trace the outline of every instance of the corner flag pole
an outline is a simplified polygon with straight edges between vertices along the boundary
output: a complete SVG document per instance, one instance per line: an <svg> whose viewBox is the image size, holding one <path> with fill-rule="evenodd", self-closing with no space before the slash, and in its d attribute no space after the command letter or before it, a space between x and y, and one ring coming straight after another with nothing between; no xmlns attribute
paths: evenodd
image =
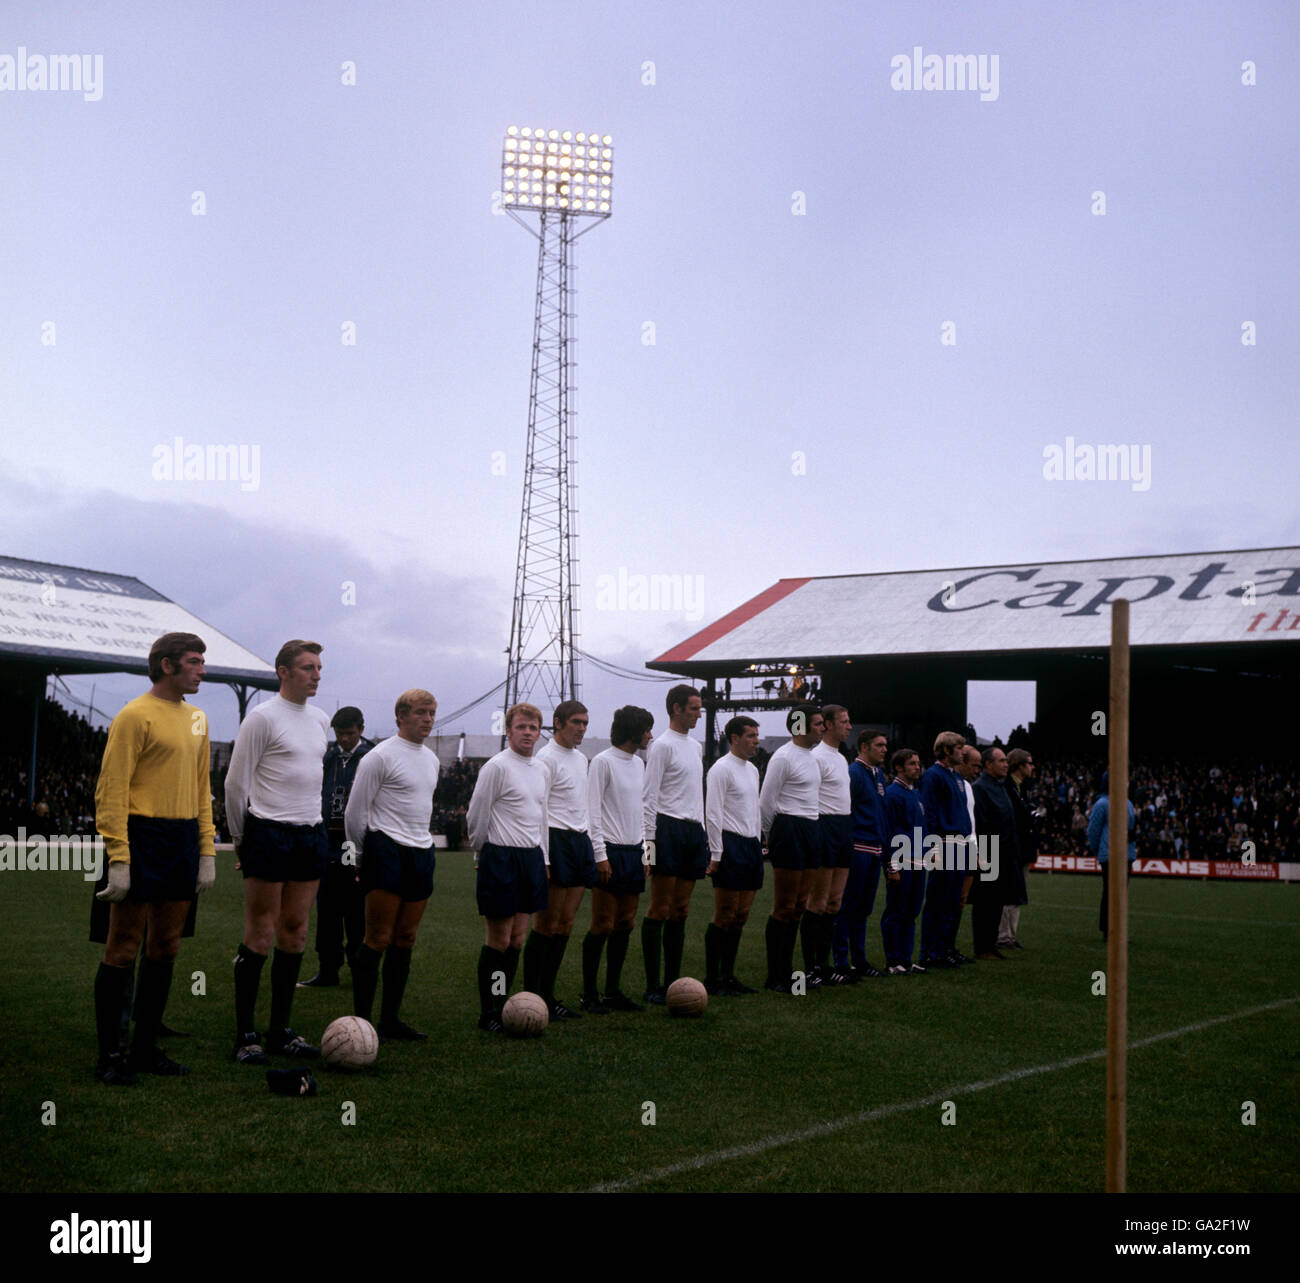
<svg viewBox="0 0 1300 1283"><path fill-rule="evenodd" d="M1128 915L1128 783L1130 682L1129 601L1119 598L1112 603L1112 623L1108 725L1109 741L1108 913L1106 1193L1126 1193L1126 1137L1128 985L1127 919Z"/></svg>

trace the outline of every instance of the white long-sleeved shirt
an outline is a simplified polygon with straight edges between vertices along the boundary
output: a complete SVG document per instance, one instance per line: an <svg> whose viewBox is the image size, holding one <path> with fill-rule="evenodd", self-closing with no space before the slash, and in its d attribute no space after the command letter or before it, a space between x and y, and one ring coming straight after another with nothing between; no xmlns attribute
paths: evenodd
<svg viewBox="0 0 1300 1283"><path fill-rule="evenodd" d="M712 860L720 860L723 852L722 833L728 831L743 837L760 838L759 772L754 764L730 752L716 761L709 770L706 807L706 828Z"/></svg>
<svg viewBox="0 0 1300 1283"><path fill-rule="evenodd" d="M357 853L361 853L366 829L380 831L399 844L424 850L433 845L429 827L439 772L438 758L428 747L394 735L367 753L358 765L345 814L345 834Z"/></svg>
<svg viewBox="0 0 1300 1283"><path fill-rule="evenodd" d="M606 860L606 843L631 846L641 844L643 833L642 807L645 766L639 757L612 746L591 760L588 776L588 802L589 834L597 863Z"/></svg>
<svg viewBox="0 0 1300 1283"><path fill-rule="evenodd" d="M466 814L470 844L478 852L489 842L497 846L521 848L540 847L549 864L545 807L546 779L545 768L536 756L525 757L507 747L488 761L480 771Z"/></svg>
<svg viewBox="0 0 1300 1283"><path fill-rule="evenodd" d="M819 789L819 814L839 816L850 815L852 811L848 763L838 749L831 748L823 741L814 746L811 752L817 762L821 775Z"/></svg>
<svg viewBox="0 0 1300 1283"><path fill-rule="evenodd" d="M546 822L549 827L584 833L588 828L588 763L586 757L577 749L564 748L552 739L535 755L544 768L547 782L546 803Z"/></svg>
<svg viewBox="0 0 1300 1283"><path fill-rule="evenodd" d="M320 708L310 704L296 704L278 695L250 710L238 732L226 778L227 827L235 844L241 841L248 811L260 818L284 823L313 825L320 822L324 755L328 747L329 716Z"/></svg>
<svg viewBox="0 0 1300 1283"><path fill-rule="evenodd" d="M968 839L972 850L976 849L978 842L974 824L975 810L975 802L972 785L962 776L962 782L965 792L969 814L971 818L971 831Z"/></svg>
<svg viewBox="0 0 1300 1283"><path fill-rule="evenodd" d="M819 814L821 771L811 749L802 748L791 741L776 750L769 762L760 794L761 831L769 833L777 813L816 820Z"/></svg>
<svg viewBox="0 0 1300 1283"><path fill-rule="evenodd" d="M668 729L652 743L648 752L643 795L644 834L647 841L654 841L656 815L661 814L703 824L703 744L684 734Z"/></svg>

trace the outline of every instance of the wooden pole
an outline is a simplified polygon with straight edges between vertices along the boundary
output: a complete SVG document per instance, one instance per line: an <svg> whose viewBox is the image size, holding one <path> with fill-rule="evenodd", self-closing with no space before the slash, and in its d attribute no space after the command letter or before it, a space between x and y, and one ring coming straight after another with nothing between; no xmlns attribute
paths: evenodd
<svg viewBox="0 0 1300 1283"><path fill-rule="evenodd" d="M1106 1189L1108 1193L1126 1193L1126 1133L1128 994L1127 920L1128 916L1128 802L1130 670L1129 637L1129 603L1125 598L1113 601L1108 725L1109 751L1109 812L1108 845L1109 871L1107 985L1107 1116Z"/></svg>

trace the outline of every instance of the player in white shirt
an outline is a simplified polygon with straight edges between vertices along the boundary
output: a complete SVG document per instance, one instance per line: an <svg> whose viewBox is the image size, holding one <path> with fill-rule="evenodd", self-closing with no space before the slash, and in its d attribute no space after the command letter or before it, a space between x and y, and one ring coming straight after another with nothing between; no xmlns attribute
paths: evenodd
<svg viewBox="0 0 1300 1283"><path fill-rule="evenodd" d="M294 1033L288 1023L305 945L308 920L328 855L328 835L322 819L323 758L328 745L329 717L306 701L316 694L321 675L320 644L295 638L283 646L274 661L280 684L278 696L251 709L239 729L226 778L227 824L244 881L244 935L235 960L236 1061L259 1066L268 1062L255 1026L255 1011L261 972L273 941L276 949L271 969L271 1011L267 1043L272 1052L300 1058L316 1058L320 1050Z"/></svg>
<svg viewBox="0 0 1300 1283"><path fill-rule="evenodd" d="M370 1022L383 958L383 998L378 1032L381 1038L411 1041L427 1038L400 1019L400 1006L409 975L417 931L433 888L435 854L429 825L439 772L438 758L425 744L433 726L438 703L428 690L413 688L399 696L394 707L398 733L371 750L359 764L345 813L346 839L358 856L361 887L365 897L366 933L352 963L355 1014Z"/></svg>
<svg viewBox="0 0 1300 1283"><path fill-rule="evenodd" d="M588 709L576 699L560 702L553 714L553 738L535 754L546 770L547 847L549 880L548 907L536 915L523 952L524 988L546 1000L552 1020L578 1019L581 1015L555 999L555 983L585 888L597 882L596 864L588 829L588 762L579 749L589 724Z"/></svg>
<svg viewBox="0 0 1300 1283"><path fill-rule="evenodd" d="M801 922L803 958L811 984L844 985L851 983L848 973L830 967L835 917L839 912L852 861L852 808L848 763L839 748L852 729L849 710L834 703L822 706L823 730L821 741L812 750L821 771L818 829L822 847L822 866L813 874L806 911Z"/></svg>
<svg viewBox="0 0 1300 1283"><path fill-rule="evenodd" d="M507 747L487 762L479 774L466 815L470 845L477 851L476 897L479 913L485 920L485 942L478 961L479 1028L491 1032L503 1032L499 1014L513 982L531 915L547 909L549 896L546 862L545 766L532 755L543 724L540 710L530 703L516 703L506 712Z"/></svg>
<svg viewBox="0 0 1300 1283"><path fill-rule="evenodd" d="M645 1009L622 992L621 978L640 897L645 888L646 870L643 837L643 791L645 767L637 752L650 746L653 714L636 706L624 706L614 713L610 733L611 747L593 758L589 771L589 827L599 879L592 889L591 927L583 942L583 991L579 1003L584 1012L600 1015L613 1011L641 1011ZM600 961L608 943L606 982L602 1001L598 980Z"/></svg>
<svg viewBox="0 0 1300 1283"><path fill-rule="evenodd" d="M705 985L711 995L738 996L758 992L735 978L734 967L741 938L756 892L763 883L763 859L760 832L759 773L752 760L759 746L758 722L744 715L731 718L724 729L730 751L713 764L707 775L706 826L711 858L709 870L714 886L714 918L705 933L706 973Z"/></svg>
<svg viewBox="0 0 1300 1283"><path fill-rule="evenodd" d="M680 976L687 915L694 884L707 873L710 861L708 843L704 828L702 744L688 737L702 714L702 697L688 685L674 685L665 697L670 727L652 745L647 758L643 807L645 834L651 874L650 905L641 926L647 989L645 1001L664 1006L667 987ZM663 965L662 983L659 978L661 952Z"/></svg>
<svg viewBox="0 0 1300 1283"><path fill-rule="evenodd" d="M772 913L765 928L768 970L765 988L782 993L796 993L793 962L795 944L813 876L821 865L821 844L817 828L821 773L811 750L822 739L823 719L819 708L793 708L786 717L792 740L777 750L769 761L760 793L760 820L773 870L774 889ZM813 979L805 975L805 986Z"/></svg>

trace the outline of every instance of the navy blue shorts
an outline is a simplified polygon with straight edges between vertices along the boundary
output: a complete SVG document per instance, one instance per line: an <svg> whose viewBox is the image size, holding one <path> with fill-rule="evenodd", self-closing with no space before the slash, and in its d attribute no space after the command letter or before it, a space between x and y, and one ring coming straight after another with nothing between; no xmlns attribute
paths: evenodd
<svg viewBox="0 0 1300 1283"><path fill-rule="evenodd" d="M821 842L817 821L810 818L777 814L773 821L768 843L768 854L774 869L804 870L821 867Z"/></svg>
<svg viewBox="0 0 1300 1283"><path fill-rule="evenodd" d="M594 854L588 833L565 829L549 828L548 833L549 875L552 885L563 888L590 887L597 881Z"/></svg>
<svg viewBox="0 0 1300 1283"><path fill-rule="evenodd" d="M851 867L853 850L852 833L852 815L820 815L818 822L818 828L822 846L822 868L845 869Z"/></svg>
<svg viewBox="0 0 1300 1283"><path fill-rule="evenodd" d="M656 854L652 874L660 876L670 876L690 881L698 880L706 875L710 858L706 833L702 825L695 821L659 814L656 818Z"/></svg>
<svg viewBox="0 0 1300 1283"><path fill-rule="evenodd" d="M200 849L198 819L157 818L129 815L127 833L131 859L130 867L131 881L128 899L144 903L194 900Z"/></svg>
<svg viewBox="0 0 1300 1283"><path fill-rule="evenodd" d="M481 916L492 918L510 917L516 914L542 912L549 906L549 891L545 861L540 847L524 848L501 847L487 842L479 854L476 878L476 896L478 911Z"/></svg>
<svg viewBox="0 0 1300 1283"><path fill-rule="evenodd" d="M758 838L746 837L724 830L722 835L723 849L718 869L713 875L713 888L732 891L756 891L763 886L764 874L761 842Z"/></svg>
<svg viewBox="0 0 1300 1283"><path fill-rule="evenodd" d="M288 824L261 818L249 811L246 817L239 853L242 876L253 876L270 882L313 881L321 879L328 860L328 834L323 821L313 825Z"/></svg>
<svg viewBox="0 0 1300 1283"><path fill-rule="evenodd" d="M642 844L631 845L607 843L605 849L610 868L610 879L603 885L598 880L593 888L616 896L643 893L645 889L644 849Z"/></svg>
<svg viewBox="0 0 1300 1283"><path fill-rule="evenodd" d="M363 895L373 890L380 890L397 895L405 902L418 902L429 898L433 890L435 863L434 847L414 848L400 843L381 831L367 830L364 840L360 868L360 884Z"/></svg>

